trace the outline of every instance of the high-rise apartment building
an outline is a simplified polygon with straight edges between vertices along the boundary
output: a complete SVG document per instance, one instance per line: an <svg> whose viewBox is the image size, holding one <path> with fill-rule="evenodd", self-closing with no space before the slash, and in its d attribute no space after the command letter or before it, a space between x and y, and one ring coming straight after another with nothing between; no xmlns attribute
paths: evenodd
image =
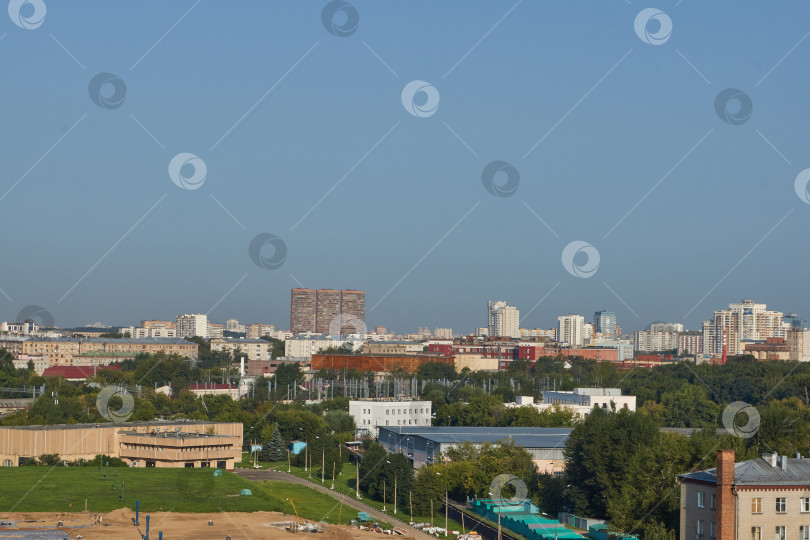
<svg viewBox="0 0 810 540"><path fill-rule="evenodd" d="M786 333L787 336L786 341L790 349L790 361L801 361L806 362L810 361L810 329L804 328L802 329L789 329Z"/></svg>
<svg viewBox="0 0 810 540"><path fill-rule="evenodd" d="M601 311L597 311L594 315L594 324L593 322L594 334L613 335L616 333L617 321L615 312L612 312L603 310Z"/></svg>
<svg viewBox="0 0 810 540"><path fill-rule="evenodd" d="M290 331L294 334L310 332L315 332L316 312L316 291L311 289L297 288L291 290L290 319Z"/></svg>
<svg viewBox="0 0 810 540"><path fill-rule="evenodd" d="M679 348L679 332L659 331L647 330L649 331L636 331L634 338L634 347L636 351L647 353L671 351Z"/></svg>
<svg viewBox="0 0 810 540"><path fill-rule="evenodd" d="M798 317L796 313L788 313L784 315L783 322L787 325L787 329L793 329L800 330L808 328L807 321Z"/></svg>
<svg viewBox="0 0 810 540"><path fill-rule="evenodd" d="M176 334L177 338L196 337L208 338L208 324L207 315L203 314L185 314L176 317Z"/></svg>
<svg viewBox="0 0 810 540"><path fill-rule="evenodd" d="M662 332L679 333L684 331L683 323L671 323L659 322L657 323L652 323L650 326L650 332Z"/></svg>
<svg viewBox="0 0 810 540"><path fill-rule="evenodd" d="M451 328L437 328L434 330L433 337L441 339L453 339L453 333Z"/></svg>
<svg viewBox="0 0 810 540"><path fill-rule="evenodd" d="M491 337L508 337L518 339L520 338L520 325L519 310L515 307L509 306L503 301L488 301L488 335Z"/></svg>
<svg viewBox="0 0 810 540"><path fill-rule="evenodd" d="M585 341L585 328L584 317L579 315L570 314L558 317L558 330L557 334L559 342L571 347L580 347L584 345Z"/></svg>
<svg viewBox="0 0 810 540"><path fill-rule="evenodd" d="M771 337L786 338L786 331L783 312L766 310L766 304L758 304L751 300L744 300L740 303L730 304L727 310L715 311L712 319L703 323L703 353L718 355L723 352L723 343L727 346L727 355L739 355L742 350L741 344L742 340L759 340L763 341Z"/></svg>
<svg viewBox="0 0 810 540"><path fill-rule="evenodd" d="M241 333L245 333L245 326L241 325L237 319L231 318L226 321L225 326L225 330L229 332Z"/></svg>
<svg viewBox="0 0 810 540"><path fill-rule="evenodd" d="M216 323L212 323L209 321L207 325L207 333L206 337L209 339L218 339L223 338L225 329L224 325Z"/></svg>
<svg viewBox="0 0 810 540"><path fill-rule="evenodd" d="M357 290L340 290L322 289L316 290L300 288L291 290L290 330L293 334L308 333L318 333L326 335L336 333L343 335L365 333L365 291Z"/></svg>
<svg viewBox="0 0 810 540"><path fill-rule="evenodd" d="M253 324L246 324L245 329L246 339L259 339L264 336L272 336L275 332L275 325L268 325L260 323L255 323Z"/></svg>
<svg viewBox="0 0 810 540"><path fill-rule="evenodd" d="M341 301L341 293L339 290L327 289L320 289L316 291L316 298L315 333L326 335L330 334L330 325L337 324L338 316L340 315Z"/></svg>
<svg viewBox="0 0 810 540"><path fill-rule="evenodd" d="M702 332L694 331L679 332L678 343L678 354L681 355L688 352L690 354L698 354L703 350L702 341Z"/></svg>
<svg viewBox="0 0 810 540"><path fill-rule="evenodd" d="M357 290L342 290L340 293L340 308L341 324L340 331L341 335L352 334L365 333L365 291Z"/></svg>

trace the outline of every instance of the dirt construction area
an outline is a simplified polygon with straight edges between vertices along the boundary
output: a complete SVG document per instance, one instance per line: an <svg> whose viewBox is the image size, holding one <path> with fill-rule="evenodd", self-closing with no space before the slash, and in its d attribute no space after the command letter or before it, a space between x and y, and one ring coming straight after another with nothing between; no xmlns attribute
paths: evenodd
<svg viewBox="0 0 810 540"><path fill-rule="evenodd" d="M272 524L295 521L294 517L276 512L226 513L202 514L156 513L150 514L149 539L157 540L161 531L165 540L181 539L186 540L223 540L229 536L233 539L293 539L304 540L309 537L316 539L382 539L385 535L346 526L330 525L319 523L320 533L298 532L294 533ZM14 538L19 539L101 539L140 540L146 533L146 517L142 512L139 517L140 526L133 525L134 511L127 509L120 509L104 514L80 513L10 513L0 515L0 539Z"/></svg>

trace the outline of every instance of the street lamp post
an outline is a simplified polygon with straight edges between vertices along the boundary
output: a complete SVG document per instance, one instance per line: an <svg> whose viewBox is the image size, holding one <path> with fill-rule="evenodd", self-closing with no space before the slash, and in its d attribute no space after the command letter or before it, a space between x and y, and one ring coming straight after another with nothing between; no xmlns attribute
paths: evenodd
<svg viewBox="0 0 810 540"><path fill-rule="evenodd" d="M356 455L356 497L358 500L362 499L359 492L359 460Z"/></svg>
<svg viewBox="0 0 810 540"><path fill-rule="evenodd" d="M502 540L501 523L501 508L499 504L498 513L498 537L497 535L498 540ZM492 492L488 492L493 501L494 503L494 496Z"/></svg>
<svg viewBox="0 0 810 540"><path fill-rule="evenodd" d="M394 472L395 478L395 482L394 503L394 515L396 515L397 511L397 489L398 471L396 468ZM386 460L386 464L393 465L390 461Z"/></svg>
<svg viewBox="0 0 810 540"><path fill-rule="evenodd" d="M445 538L449 534L447 533L448 527L448 501L447 486L443 478L442 483L444 488L445 494L445 529L444 527L445 533ZM437 472L436 475L441 477L441 473Z"/></svg>

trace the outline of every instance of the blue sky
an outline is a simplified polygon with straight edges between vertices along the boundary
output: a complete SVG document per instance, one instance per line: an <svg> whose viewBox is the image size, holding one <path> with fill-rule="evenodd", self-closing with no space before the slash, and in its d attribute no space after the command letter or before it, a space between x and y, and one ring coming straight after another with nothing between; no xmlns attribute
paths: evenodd
<svg viewBox="0 0 810 540"><path fill-rule="evenodd" d="M63 327L98 321L121 325L188 312L206 312L217 322L231 317L288 327L290 287L366 289L368 323L406 332L423 325L465 331L486 324L486 300L503 299L521 309L523 327L550 327L560 314L614 310L625 329L641 328L654 320L676 321L694 329L714 310L746 297L810 317L807 283L809 207L794 192L794 178L810 165L808 87L810 7L806 2L755 3L675 1L646 4L636 2L350 2L360 18L357 30L345 38L328 33L320 18L326 2L45 2L48 12L38 29L22 29L7 16L0 21L3 172L0 184L3 263L0 267L0 319L12 320L26 304L43 305ZM200 189L184 190L169 179L168 164L180 152L194 153L206 163L207 175ZM402 106L401 91L414 79L429 82L441 96L437 110L426 118L412 115ZM599 252L599 268L587 279L567 273L560 258L564 247L575 240L589 243ZM496 198L482 185L482 169L495 159L510 163L521 177L514 195ZM278 269L259 268L247 253L252 237L272 232L287 245L287 257ZM127 87L123 104L111 110L96 106L87 92L90 80L103 71L118 76ZM742 125L725 124L715 112L715 97L728 87L749 95L754 111ZM636 14L653 6L672 20L672 34L660 45L647 44L633 30Z"/></svg>

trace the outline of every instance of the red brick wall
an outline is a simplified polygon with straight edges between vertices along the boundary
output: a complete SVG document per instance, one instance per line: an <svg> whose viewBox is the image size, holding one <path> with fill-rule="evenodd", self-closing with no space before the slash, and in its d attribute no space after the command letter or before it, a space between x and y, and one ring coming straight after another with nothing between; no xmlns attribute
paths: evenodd
<svg viewBox="0 0 810 540"><path fill-rule="evenodd" d="M735 510L734 495L732 491L732 487L735 480L735 450L719 450L717 457L717 465L716 469L717 477L717 540L735 540Z"/></svg>

